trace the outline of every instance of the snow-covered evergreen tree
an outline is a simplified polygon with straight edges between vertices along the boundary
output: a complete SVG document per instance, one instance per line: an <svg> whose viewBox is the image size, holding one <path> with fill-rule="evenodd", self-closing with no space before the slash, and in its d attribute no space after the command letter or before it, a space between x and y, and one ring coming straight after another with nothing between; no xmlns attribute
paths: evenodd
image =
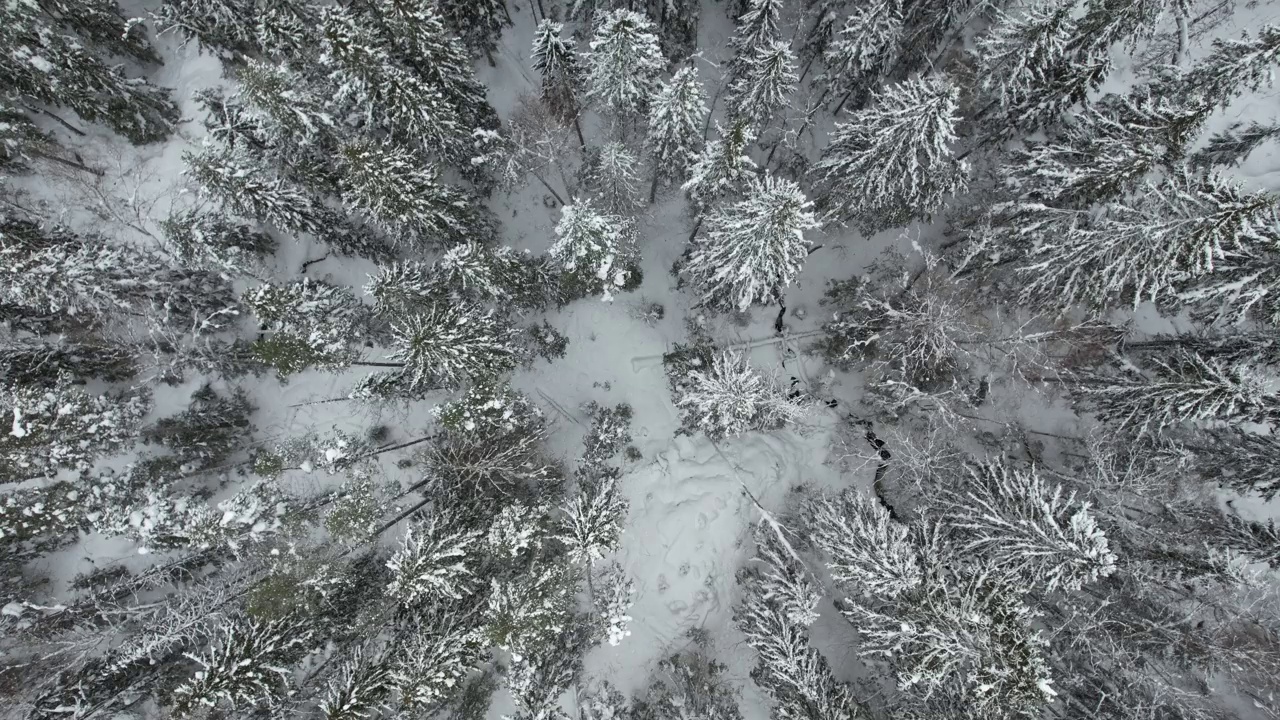
<svg viewBox="0 0 1280 720"><path fill-rule="evenodd" d="M740 118L734 121L727 130L719 128L719 139L708 142L689 170L689 178L682 186L699 213L704 212L725 196L737 193L744 187L756 166L747 153L747 147L754 138L745 120Z"/></svg>
<svg viewBox="0 0 1280 720"><path fill-rule="evenodd" d="M639 207L638 187L637 158L626 145L620 142L613 141L603 144L594 154L585 170L587 184L594 193L595 200L602 209L609 213L620 215L630 214Z"/></svg>
<svg viewBox="0 0 1280 720"><path fill-rule="evenodd" d="M473 581L476 559L474 551L481 535L478 531L465 529L455 518L433 512L425 522L410 525L399 548L387 563L393 577L387 588L387 594L406 607L433 603L445 599L460 600L474 592Z"/></svg>
<svg viewBox="0 0 1280 720"><path fill-rule="evenodd" d="M1268 386L1264 375L1249 367L1230 365L1221 360L1204 358L1189 351L1179 351L1167 360L1151 358L1150 379L1134 374L1112 377L1094 375L1085 379L1075 390L1079 398L1103 420L1139 432L1158 432L1170 427L1193 423L1223 423L1230 424L1271 422L1280 415L1280 398Z"/></svg>
<svg viewBox="0 0 1280 720"><path fill-rule="evenodd" d="M13 50L0 58L0 89L39 103L69 107L86 121L105 123L135 144L157 142L171 135L179 118L179 109L170 98L168 89L152 85L143 78L127 78L119 67L101 58L79 37L67 33L35 4L11 3L0 9L0 44ZM83 12L97 3L75 3L66 20L74 25L78 18L90 22L96 15ZM134 35L104 34L98 39L111 41L109 51L118 52ZM127 29L123 19L115 15L119 30Z"/></svg>
<svg viewBox="0 0 1280 720"><path fill-rule="evenodd" d="M391 673L392 684L399 693L402 705L408 708L426 709L439 707L442 701L453 695L461 685L466 676L485 661L481 630L475 626L470 614L456 611L446 607L427 611L408 627L400 628L400 633L407 636L403 648L393 662Z"/></svg>
<svg viewBox="0 0 1280 720"><path fill-rule="evenodd" d="M1212 176L1202 177L1179 171L1158 184L1147 183L1135 197L1108 205L1105 212L1095 216L1084 211L1060 210L1033 203L1016 207L993 228L993 239L998 237L1005 247L1027 253L1018 263L1017 273L1025 280L1020 296L1025 300L1039 300L1057 307L1085 304L1095 308L1108 307L1116 300L1136 305L1145 301L1172 303L1177 292L1188 285L1215 284L1215 274L1228 269L1233 260L1268 242L1259 232L1273 224L1277 209L1276 200L1266 193L1246 193L1240 186ZM1251 278L1228 278L1247 288Z"/></svg>
<svg viewBox="0 0 1280 720"><path fill-rule="evenodd" d="M441 256L432 269L432 276L435 283L455 296L476 302L497 302L509 309L525 310L541 308L546 305L552 294L551 287L554 283L553 272L544 258L506 246L489 247L473 242L451 248Z"/></svg>
<svg viewBox="0 0 1280 720"><path fill-rule="evenodd" d="M762 374L750 366L744 357L729 350L714 356L708 368L691 370L676 390L674 401L681 414L683 432L702 432L714 441L755 430L772 430L804 418L811 411L808 401L800 397L791 397L773 376Z"/></svg>
<svg viewBox="0 0 1280 720"><path fill-rule="evenodd" d="M338 672L328 681L317 708L325 720L365 720L379 710L392 689L391 670L385 657L367 652L362 648L358 649L344 660Z"/></svg>
<svg viewBox="0 0 1280 720"><path fill-rule="evenodd" d="M139 362L139 349L133 345L92 336L78 337L74 340L62 335L56 338L31 336L23 333L0 332L0 380L20 385L55 386L63 375L81 379L93 378L111 382L127 380L135 376Z"/></svg>
<svg viewBox="0 0 1280 720"><path fill-rule="evenodd" d="M702 303L719 308L743 310L755 303L768 304L779 299L783 290L795 280L808 253L809 242L803 234L819 226L810 203L796 183L767 175L762 179L749 182L744 200L715 210L707 219L702 234L697 238L685 269L700 292Z"/></svg>
<svg viewBox="0 0 1280 720"><path fill-rule="evenodd" d="M1263 435L1234 428L1207 431L1182 444L1194 457L1192 466L1200 476L1243 494L1255 493L1268 501L1280 494L1280 467L1276 466L1280 458L1280 437L1274 434Z"/></svg>
<svg viewBox="0 0 1280 720"><path fill-rule="evenodd" d="M161 228L179 262L188 267L205 268L226 272L244 272L256 266L263 258L272 254L276 246L275 240L267 234L220 212L178 211L161 222Z"/></svg>
<svg viewBox="0 0 1280 720"><path fill-rule="evenodd" d="M823 554L832 577L844 590L860 596L894 598L917 590L924 582L924 568L910 527L892 519L887 509L875 499L856 489L848 489L836 496L823 496L812 499L805 507L806 527L812 534L813 541Z"/></svg>
<svg viewBox="0 0 1280 720"><path fill-rule="evenodd" d="M55 474L58 468L87 469L99 457L125 449L137 439L140 421L150 408L149 397L143 393L93 395L74 385L69 377L63 377L52 387L28 386L10 386L4 389L0 410L10 423L9 429L0 439L0 475L8 482Z"/></svg>
<svg viewBox="0 0 1280 720"><path fill-rule="evenodd" d="M1228 129L1219 132L1210 137L1207 146L1199 150L1191 156L1191 163L1198 168L1207 168L1218 165L1230 166L1242 164L1254 150L1267 140L1280 135L1280 125L1271 124L1266 125L1253 121L1246 125L1242 123L1235 123Z"/></svg>
<svg viewBox="0 0 1280 720"><path fill-rule="evenodd" d="M880 84L898 53L902 32L901 0L876 0L858 6L849 14L840 30L831 40L824 53L824 59L828 69L823 79L830 81L829 92L839 99L834 111L837 116L843 108L861 109L870 95Z"/></svg>
<svg viewBox="0 0 1280 720"><path fill-rule="evenodd" d="M419 249L441 244L452 244L470 239L480 241L487 239L485 229L467 209L469 199L459 190L441 182L435 168L423 165L406 149L393 145L359 141L342 147L344 161L343 200L349 206L365 214L397 242Z"/></svg>
<svg viewBox="0 0 1280 720"><path fill-rule="evenodd" d="M1213 51L1189 70L1174 79L1167 91L1198 100L1202 103L1216 107L1224 106L1246 90L1256 90L1271 82L1274 66L1280 59L1280 26L1268 25L1258 31L1255 38L1246 33L1239 39L1221 39L1213 41Z"/></svg>
<svg viewBox="0 0 1280 720"><path fill-rule="evenodd" d="M232 708L269 701L283 692L289 681L288 665L300 659L308 647L312 635L304 623L296 619L263 621L243 616L233 619L221 627L216 637L202 653L187 655L201 667L191 678L175 689L173 711L180 716L188 716L201 707L212 708L219 706Z"/></svg>
<svg viewBox="0 0 1280 720"><path fill-rule="evenodd" d="M555 539L564 545L571 560L582 565L591 566L617 548L622 531L622 524L628 505L617 486L617 473L606 468L586 467L578 473L579 492L566 503Z"/></svg>
<svg viewBox="0 0 1280 720"><path fill-rule="evenodd" d="M176 32L188 41L195 40L201 47L213 49L225 49L242 53L250 52L258 48L258 39L255 31L257 4L249 0L165 0L151 13L161 33Z"/></svg>
<svg viewBox="0 0 1280 720"><path fill-rule="evenodd" d="M1049 592L1061 590L1074 591L1115 573L1117 559L1088 502L1077 502L1074 494L1045 481L1035 467L1018 468L998 460L994 463L968 464L966 481L946 493L944 522L959 531L957 550L984 558L992 569Z"/></svg>
<svg viewBox="0 0 1280 720"><path fill-rule="evenodd" d="M481 0L477 2L466 0L442 0L435 4L447 26L471 49L484 54L492 61L494 51L498 50L498 41L504 28L512 23L504 0Z"/></svg>
<svg viewBox="0 0 1280 720"><path fill-rule="evenodd" d="M1053 84L1053 76L1068 60L1076 27L1073 14L1074 3L1056 0L1023 4L1010 12L996 10L995 21L990 30L976 40L977 72L980 88L993 102L1005 107L1013 107Z"/></svg>
<svg viewBox="0 0 1280 720"><path fill-rule="evenodd" d="M633 249L626 220L618 216L602 213L586 201L577 199L561 208L561 217L555 229L556 241L547 252L582 289L582 294L600 293L606 301L611 300L614 289L623 287L630 278Z"/></svg>
<svg viewBox="0 0 1280 720"><path fill-rule="evenodd" d="M159 63L160 59L151 45L144 29L126 17L122 8L113 0L51 0L39 6L46 16L55 20L63 27L74 32L89 45L102 48L109 55L130 56L137 60L148 63Z"/></svg>
<svg viewBox="0 0 1280 720"><path fill-rule="evenodd" d="M705 96L694 66L686 66L677 71L657 94L650 107L646 145L651 155L654 175L650 190L650 202L654 202L659 182L683 179L694 160L702 141L701 130L707 111Z"/></svg>
<svg viewBox="0 0 1280 720"><path fill-rule="evenodd" d="M243 391L237 389L223 396L206 384L193 393L188 408L180 414L160 419L142 432L142 438L147 442L162 445L174 453L174 458L182 464L184 470L205 469L217 466L242 447L253 429L249 417L255 409Z"/></svg>
<svg viewBox="0 0 1280 720"><path fill-rule="evenodd" d="M620 9L605 14L597 24L587 57L587 79L589 97L600 103L603 109L622 120L627 120L647 108L657 84L657 77L665 64L653 25L644 15L630 10Z"/></svg>
<svg viewBox="0 0 1280 720"><path fill-rule="evenodd" d="M542 78L541 98L556 116L565 122L573 121L581 145L586 146L579 119L580 107L579 98L584 81L582 68L577 53L562 37L563 25L544 18L536 29L532 52L533 65Z"/></svg>
<svg viewBox="0 0 1280 720"><path fill-rule="evenodd" d="M511 651L513 662L522 662L525 657L533 657L550 649L575 620L574 613L577 584L574 572L566 565L554 563L539 563L520 576L492 580L485 613L486 631L493 645Z"/></svg>
<svg viewBox="0 0 1280 720"><path fill-rule="evenodd" d="M620 564L615 561L603 570L593 585L596 589L592 600L598 614L598 620L604 629L603 638L612 646L617 646L632 632L627 628L633 618L627 614L632 605L635 583L628 577Z"/></svg>
<svg viewBox="0 0 1280 720"><path fill-rule="evenodd" d="M323 99L308 84L304 76L285 65L248 58L238 72L239 96L247 104L247 119L257 122L275 146L305 146L322 144L335 123Z"/></svg>
<svg viewBox="0 0 1280 720"><path fill-rule="evenodd" d="M865 232L879 231L933 215L944 203L947 197L966 188L968 166L956 158L952 147L958 115L958 88L942 77L934 76L907 81L877 92L870 107L854 114L847 123L837 123L831 142L814 170L825 188L827 205L844 217L856 219Z"/></svg>
<svg viewBox="0 0 1280 720"><path fill-rule="evenodd" d="M333 369L346 367L357 356L351 345L368 334L368 309L346 288L304 278L298 282L287 285L264 284L245 293L242 300L270 335L254 342L254 353L265 363L274 368L283 376L314 366Z"/></svg>
<svg viewBox="0 0 1280 720"><path fill-rule="evenodd" d="M785 105L798 80L795 68L794 58L786 41L779 40L757 47L743 62L738 78L730 89L729 103L734 114L745 119L752 127L762 128L768 125L773 118Z"/></svg>
<svg viewBox="0 0 1280 720"><path fill-rule="evenodd" d="M412 388L436 387L440 384L452 385L499 376L515 366L517 351L514 331L498 314L470 307L433 305L429 310L403 318L393 324L394 346L391 359L403 364L405 379Z"/></svg>
<svg viewBox="0 0 1280 720"><path fill-rule="evenodd" d="M730 84L745 74L745 68L761 48L770 46L782 39L779 27L780 12L783 5L782 0L750 0L744 13L738 18L736 30L729 42L730 47L735 53L729 67Z"/></svg>

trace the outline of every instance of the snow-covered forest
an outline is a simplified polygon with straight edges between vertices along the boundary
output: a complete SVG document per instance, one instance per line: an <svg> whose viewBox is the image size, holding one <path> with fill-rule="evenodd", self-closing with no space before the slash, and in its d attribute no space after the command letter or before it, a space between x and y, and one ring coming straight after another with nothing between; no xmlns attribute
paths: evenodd
<svg viewBox="0 0 1280 720"><path fill-rule="evenodd" d="M1264 0L45 0L5 0L0 11L0 718L13 720L319 718L326 720L1280 720L1280 86L1280 3Z"/></svg>

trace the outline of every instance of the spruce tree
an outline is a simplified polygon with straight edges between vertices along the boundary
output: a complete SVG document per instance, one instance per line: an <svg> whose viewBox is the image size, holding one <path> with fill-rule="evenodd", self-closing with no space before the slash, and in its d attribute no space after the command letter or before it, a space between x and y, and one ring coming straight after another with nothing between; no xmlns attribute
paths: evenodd
<svg viewBox="0 0 1280 720"><path fill-rule="evenodd" d="M85 40L89 44L103 49L110 55L130 56L145 63L159 63L160 59L151 46L142 27L125 16L119 5L113 0L47 0L39 5L45 15L56 20Z"/></svg>
<svg viewBox="0 0 1280 720"><path fill-rule="evenodd" d="M1013 108L1052 83L1054 73L1067 60L1076 28L1072 15L1074 3L1056 2L1031 3L1012 12L997 11L991 30L976 40L978 85L991 98L990 102Z"/></svg>
<svg viewBox="0 0 1280 720"><path fill-rule="evenodd" d="M203 48L248 53L258 49L258 39L255 30L255 16L258 10L255 3L248 0L164 0L152 14L161 33L172 31L180 33L186 41L194 40Z"/></svg>
<svg viewBox="0 0 1280 720"><path fill-rule="evenodd" d="M1247 125L1235 123L1228 129L1214 134L1209 140L1208 145L1192 155L1191 163L1199 168L1207 168L1218 165L1229 166L1242 164L1255 149L1267 140L1280 135L1280 125L1265 125L1254 121Z"/></svg>
<svg viewBox="0 0 1280 720"><path fill-rule="evenodd" d="M399 146L362 140L347 144L341 149L344 163L343 200L349 206L365 214L398 243L419 249L473 240L484 242L488 237L482 222L468 211L468 199L462 191L441 182L434 167L422 165L412 153Z"/></svg>
<svg viewBox="0 0 1280 720"><path fill-rule="evenodd" d="M747 153L747 147L754 138L744 119L734 119L728 130L721 129L719 138L708 143L697 157L689 171L689 179L681 186L700 215L724 197L738 195L746 185L756 165Z"/></svg>
<svg viewBox="0 0 1280 720"><path fill-rule="evenodd" d="M610 213L624 215L631 214L639 207L637 167L638 161L635 155L622 143L614 141L605 143L592 156L585 169L586 181L601 208Z"/></svg>
<svg viewBox="0 0 1280 720"><path fill-rule="evenodd" d="M958 88L939 76L908 81L877 92L871 108L855 113L847 123L839 123L815 171L826 192L825 203L843 217L856 219L866 233L906 224L915 219L928 218L942 206L948 196L963 190L967 184L968 165L957 159L951 146L956 137Z"/></svg>
<svg viewBox="0 0 1280 720"><path fill-rule="evenodd" d="M750 0L745 11L737 20L737 27L729 42L729 46L734 52L734 56L730 63L728 78L731 84L742 76L752 57L762 48L771 46L782 39L779 27L780 12L783 5L782 0Z"/></svg>
<svg viewBox="0 0 1280 720"><path fill-rule="evenodd" d="M440 0L436 5L444 21L453 33L475 52L483 53L492 65L494 52L503 29L511 24L511 19L506 7L505 0L482 0L475 2L464 0Z"/></svg>
<svg viewBox="0 0 1280 720"><path fill-rule="evenodd" d="M447 600L460 600L475 593L475 548L478 544L480 532L466 528L454 518L436 513L423 522L409 526L400 546L387 563L392 576L386 593L407 609L422 605L428 606Z"/></svg>
<svg viewBox="0 0 1280 720"><path fill-rule="evenodd" d="M853 9L840 30L831 40L824 53L827 70L824 79L830 83L824 90L840 98L833 112L838 116L843 108L861 109L874 90L878 88L898 53L902 32L901 0L878 0Z"/></svg>
<svg viewBox="0 0 1280 720"><path fill-rule="evenodd" d="M694 161L701 141L701 127L708 111L703 90L694 67L686 66L677 71L658 93L650 107L646 145L652 158L653 172L649 201L654 202L660 181L682 180Z"/></svg>
<svg viewBox="0 0 1280 720"><path fill-rule="evenodd" d="M701 295L701 302L715 307L742 310L755 303L767 304L779 300L783 290L795 280L807 255L810 242L804 238L804 232L818 227L811 203L794 182L766 175L763 179L750 182L744 200L716 210L707 219L703 234L697 238L686 268Z"/></svg>
<svg viewBox="0 0 1280 720"><path fill-rule="evenodd" d="M791 51L786 41L779 40L756 47L750 56L744 60L739 76L730 89L729 105L735 115L744 119L754 128L760 129L766 126L785 105L798 80Z"/></svg>
<svg viewBox="0 0 1280 720"><path fill-rule="evenodd" d="M541 97L551 111L564 122L573 121L581 145L585 146L579 118L580 110L578 97L583 83L583 72L576 51L562 39L563 25L544 18L537 27L532 50L533 65L542 78Z"/></svg>
<svg viewBox="0 0 1280 720"><path fill-rule="evenodd" d="M1167 82L1165 92L1185 97L1215 108L1225 106L1241 94L1249 90L1255 91L1271 83L1273 66L1280 60L1280 26L1264 26L1253 38L1246 31L1239 40L1214 40L1212 52L1189 70Z"/></svg>
<svg viewBox="0 0 1280 720"><path fill-rule="evenodd" d="M556 241L548 251L548 255L563 268L574 284L580 287L582 294L602 294L605 301L611 300L613 289L624 286L628 282L633 254L626 221L621 217L600 212L589 203L578 200L561 208L561 217L555 229Z"/></svg>
<svg viewBox="0 0 1280 720"><path fill-rule="evenodd" d="M425 312L410 316L392 324L394 348L389 359L403 364L406 381L411 388L428 388L441 384L458 385L467 380L475 381L494 378L513 368L518 360L513 329L496 313L463 306L444 307L437 305Z"/></svg>
<svg viewBox="0 0 1280 720"><path fill-rule="evenodd" d="M268 334L253 343L253 353L265 364L276 369L282 377L313 366L325 369L339 369L347 367L357 356L351 346L369 334L368 310L348 289L305 278L289 285L264 284L245 293L243 302L259 321L262 330Z"/></svg>
<svg viewBox="0 0 1280 720"><path fill-rule="evenodd" d="M642 14L620 9L604 15L596 28L587 58L588 96L600 103L603 109L621 120L627 120L646 109L657 85L657 75L665 65L652 23Z"/></svg>
<svg viewBox="0 0 1280 720"><path fill-rule="evenodd" d="M73 339L63 336L54 338L30 336L24 333L2 332L0 338L0 380L20 385L34 385L55 386L63 376L85 379L91 378L111 382L127 381L136 375L140 358L137 348L129 344L90 335Z"/></svg>
<svg viewBox="0 0 1280 720"><path fill-rule="evenodd" d="M181 716L191 715L199 707L212 708L222 706L234 708L245 704L256 705L283 694L289 683L288 665L300 659L306 652L312 633L300 619L263 621L247 616L238 616L221 626L205 651L191 656L200 668L192 677L174 690L174 712Z"/></svg>
<svg viewBox="0 0 1280 720"><path fill-rule="evenodd" d="M189 210L175 212L159 224L172 252L180 263L188 267L214 269L225 272L245 272L273 253L276 246L275 240L267 234L220 212L199 212Z"/></svg>
<svg viewBox="0 0 1280 720"><path fill-rule="evenodd" d="M1180 425L1196 423L1224 423L1230 425L1273 422L1280 413L1280 398L1268 388L1264 377L1253 368L1205 358L1189 351L1179 351L1167 360L1152 358L1149 366L1150 378L1131 373L1117 377L1094 374L1085 379L1075 390L1077 397L1102 420L1139 433L1158 432Z"/></svg>
<svg viewBox="0 0 1280 720"><path fill-rule="evenodd" d="M62 376L53 387L10 385L0 396L0 410L10 423L10 430L0 437L0 476L6 484L43 476L53 476L59 468L86 470L100 457L126 449L136 440L140 421L149 409L149 397L141 393L93 395L74 385L70 376Z"/></svg>

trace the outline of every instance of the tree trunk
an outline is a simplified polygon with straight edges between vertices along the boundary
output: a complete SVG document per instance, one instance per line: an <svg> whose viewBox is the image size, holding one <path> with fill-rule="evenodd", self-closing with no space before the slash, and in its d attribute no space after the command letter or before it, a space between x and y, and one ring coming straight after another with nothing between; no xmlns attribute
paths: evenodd
<svg viewBox="0 0 1280 720"><path fill-rule="evenodd" d="M656 161L651 186L649 201L651 205L655 203L656 199L656 193L660 178L660 170Z"/></svg>
<svg viewBox="0 0 1280 720"><path fill-rule="evenodd" d="M698 232L703 222L704 217L703 215L699 215L695 224L693 228L688 237L688 243L691 244Z"/></svg>
<svg viewBox="0 0 1280 720"><path fill-rule="evenodd" d="M92 174L101 178L105 173L101 170L91 168L81 163L63 158L36 150L30 150L31 154L42 159L61 164L65 166Z"/></svg>
<svg viewBox="0 0 1280 720"><path fill-rule="evenodd" d="M564 200L545 180L540 173L534 171L530 173L552 194L552 195L562 206L566 204Z"/></svg>

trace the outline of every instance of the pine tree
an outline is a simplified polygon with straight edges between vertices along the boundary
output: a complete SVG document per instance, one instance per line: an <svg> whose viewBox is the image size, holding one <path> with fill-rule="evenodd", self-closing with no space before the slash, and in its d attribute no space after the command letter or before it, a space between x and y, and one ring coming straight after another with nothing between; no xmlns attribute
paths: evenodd
<svg viewBox="0 0 1280 720"><path fill-rule="evenodd" d="M565 546L570 561L590 567L617 548L622 531L622 522L628 507L617 486L617 471L606 468L587 466L578 473L579 486L578 493L566 503L555 539Z"/></svg>
<svg viewBox="0 0 1280 720"><path fill-rule="evenodd" d="M837 116L845 106L860 110L891 68L891 63L898 54L903 30L902 23L901 0L878 0L853 9L838 34L834 36L823 54L828 69L824 77L830 84L829 91L840 98L834 112Z"/></svg>
<svg viewBox="0 0 1280 720"><path fill-rule="evenodd" d="M866 233L902 225L914 219L927 218L940 208L948 196L963 190L967 183L968 165L956 159L952 147L958 115L958 89L941 77L909 80L876 93L872 107L854 114L848 123L838 123L831 142L815 169L826 190L828 204L846 218L856 218Z"/></svg>
<svg viewBox="0 0 1280 720"><path fill-rule="evenodd" d="M745 121L739 118L734 121L726 132L720 128L720 138L708 143L691 167L688 179L682 186L700 215L721 199L728 195L738 194L745 185L756 165L747 153L747 147L754 138Z"/></svg>
<svg viewBox="0 0 1280 720"><path fill-rule="evenodd" d="M523 662L524 658L535 658L551 650L575 620L574 615L577 586L575 574L567 565L543 561L531 567L524 574L509 578L495 578L491 580L491 586L484 617L490 642L495 646L511 651L515 663Z"/></svg>
<svg viewBox="0 0 1280 720"><path fill-rule="evenodd" d="M1173 80L1167 91L1184 97L1193 98L1213 107L1223 107L1247 90L1256 90L1271 82L1272 68L1280 59L1280 26L1269 26L1262 27L1254 39L1245 32L1240 40L1215 40L1210 54L1190 70Z"/></svg>
<svg viewBox="0 0 1280 720"><path fill-rule="evenodd" d="M776 717L800 720L847 720L864 716L847 685L836 680L825 658L808 643L807 628L817 617L815 610L820 595L801 567L780 548L778 539L771 529L756 532L758 549L755 562L738 573L738 582L743 590L743 600L734 610L733 619L759 657L751 673L752 679L774 699Z"/></svg>
<svg viewBox="0 0 1280 720"><path fill-rule="evenodd" d="M612 214L625 215L633 212L639 207L640 201L637 195L637 186L638 180L636 170L638 161L634 154L622 143L614 141L603 144L585 169L587 183L595 193L596 199L602 209Z"/></svg>
<svg viewBox="0 0 1280 720"><path fill-rule="evenodd" d="M317 708L325 720L367 720L383 706L385 697L393 690L391 672L385 657L366 652L360 647L343 662L337 674L329 680Z"/></svg>
<svg viewBox="0 0 1280 720"><path fill-rule="evenodd" d="M18 109L15 104L0 97L0 171L11 173L23 173L30 172L33 158L43 159L80 168L84 166L62 158L56 153L57 143L53 136L40 129L25 112Z"/></svg>
<svg viewBox="0 0 1280 720"><path fill-rule="evenodd" d="M1230 365L1220 360L1203 358L1189 351L1179 351L1167 360L1151 358L1150 378L1134 375L1127 375L1114 378L1098 375L1089 376L1075 390L1078 397L1104 421L1140 433L1161 431L1178 425L1211 422L1235 425L1248 422L1261 423L1272 421L1280 414L1280 399L1267 386L1264 376L1249 367Z"/></svg>
<svg viewBox="0 0 1280 720"><path fill-rule="evenodd" d="M753 128L762 128L768 125L777 112L782 109L798 81L793 56L787 42L778 40L758 47L743 62L739 77L730 89L729 103L734 114L745 119Z"/></svg>
<svg viewBox="0 0 1280 720"><path fill-rule="evenodd" d="M369 334L369 321L367 309L348 289L305 278L289 285L264 284L245 293L243 302L270 335L255 342L252 350L260 360L284 376L315 366L324 369L340 369L349 366L357 355L352 345Z"/></svg>
<svg viewBox="0 0 1280 720"><path fill-rule="evenodd" d="M87 121L105 123L135 144L156 142L171 136L180 111L170 98L168 90L149 84L145 79L124 77L119 68L108 65L77 38L49 25L32 5L13 3L0 10L0 44L14 50L0 58L0 77L4 78L0 90L26 97L37 102L69 107ZM119 43L128 43L119 35L115 35ZM79 17L78 10L71 18Z"/></svg>
<svg viewBox="0 0 1280 720"><path fill-rule="evenodd" d="M1002 107L1014 107L1052 84L1054 74L1068 58L1077 25L1072 17L1073 3L1052 1L1031 4L1018 8L1017 14L997 10L992 28L976 41L979 88Z"/></svg>
<svg viewBox="0 0 1280 720"><path fill-rule="evenodd" d="M507 246L488 247L472 242L452 248L441 256L432 269L432 276L435 283L454 297L477 303L496 302L515 310L533 310L545 307L553 294L551 287L555 281L552 270L545 259Z"/></svg>
<svg viewBox="0 0 1280 720"><path fill-rule="evenodd" d="M944 522L960 532L956 548L962 553L983 557L992 569L1048 591L1074 591L1115 573L1117 559L1088 502L1077 502L1074 493L1064 491L1063 486L1047 484L1035 467L1020 468L998 462L967 465L965 481L946 493Z"/></svg>
<svg viewBox="0 0 1280 720"><path fill-rule="evenodd" d="M468 198L459 190L442 183L434 167L423 167L405 148L385 144L380 146L368 141L358 141L342 147L344 161L343 200L349 206L367 215L398 242L417 248L460 242L470 239L480 241L488 239L482 222L467 211Z"/></svg>
<svg viewBox="0 0 1280 720"><path fill-rule="evenodd" d="M1263 435L1235 428L1205 430L1181 444L1193 456L1192 468L1203 478L1243 494L1257 493L1262 499L1269 501L1280 494L1280 467L1276 467L1280 454L1280 438L1274 434Z"/></svg>
<svg viewBox="0 0 1280 720"><path fill-rule="evenodd" d="M659 182L683 179L694 160L701 142L701 127L708 111L703 90L693 66L686 66L677 71L658 93L650 107L649 122L646 143L652 158L654 176L650 190L650 203L654 203Z"/></svg>
<svg viewBox="0 0 1280 720"><path fill-rule="evenodd" d="M193 677L174 690L174 712L180 716L192 715L200 706L211 708L222 705L234 708L242 704L255 704L274 698L287 685L289 673L285 666L301 657L310 641L311 633L302 622L292 619L264 622L247 617L237 617L223 626L206 651L198 655L187 655L202 668Z"/></svg>
<svg viewBox="0 0 1280 720"><path fill-rule="evenodd" d="M478 380L496 377L513 368L517 359L514 330L499 316L492 312L461 306L434 305L429 311L407 317L393 324L395 348L390 358L403 364L407 382L411 388L428 388L438 384L457 385L466 380Z"/></svg>
<svg viewBox="0 0 1280 720"><path fill-rule="evenodd" d="M713 356L708 367L690 370L674 391L674 402L681 415L681 431L687 433L702 432L713 441L752 431L770 431L804 418L811 408L804 399L789 396L773 375L766 376L751 367L745 358L731 350Z"/></svg>
<svg viewBox="0 0 1280 720"><path fill-rule="evenodd" d="M612 289L625 285L632 270L630 264L632 251L624 220L618 216L601 213L587 202L577 200L561 208L561 218L555 229L556 241L548 251L550 258L562 266L575 282L583 288L583 294L601 293L606 301L612 300Z"/></svg>
<svg viewBox="0 0 1280 720"><path fill-rule="evenodd" d="M439 301L441 292L431 265L420 261L403 261L382 266L375 275L369 276L369 281L364 288L365 293L373 297L376 312L387 319L429 308L433 304Z"/></svg>
<svg viewBox="0 0 1280 720"><path fill-rule="evenodd" d="M583 81L583 70L576 52L562 39L563 25L544 18L537 27L532 50L533 65L542 78L541 97L548 107L563 121L572 120L582 146L586 144L581 129L579 118L580 111L578 98Z"/></svg>
<svg viewBox="0 0 1280 720"><path fill-rule="evenodd" d="M474 592L475 559L474 548L478 543L480 535L478 531L465 529L456 519L439 513L433 513L425 521L410 525L398 550L387 563L393 577L387 588L387 594L405 607L428 605L447 599L460 600Z"/></svg>
<svg viewBox="0 0 1280 720"><path fill-rule="evenodd" d="M602 104L603 109L624 121L646 109L657 84L657 75L665 66L653 25L644 15L628 10L619 9L605 14L597 25L587 58L587 70L588 96Z"/></svg>
<svg viewBox="0 0 1280 720"><path fill-rule="evenodd" d="M766 175L763 179L750 181L744 200L716 210L707 219L704 234L697 238L686 268L701 292L701 302L715 307L744 309L755 303L767 304L776 300L798 275L808 252L804 231L816 228L818 224L810 203L796 183Z"/></svg>
<svg viewBox="0 0 1280 720"><path fill-rule="evenodd" d="M85 40L87 44L101 48L111 55L129 56L146 63L160 63L160 59L151 46L143 29L126 17L121 9L114 0L48 0L40 5L40 9L48 17L56 20Z"/></svg>
<svg viewBox="0 0 1280 720"><path fill-rule="evenodd" d="M99 458L125 449L136 441L140 421L150 408L150 398L143 393L91 395L73 384L71 378L64 376L52 387L12 385L4 389L0 410L11 422L9 431L0 437L0 475L6 483L55 474L58 468L86 470Z"/></svg>
<svg viewBox="0 0 1280 720"><path fill-rule="evenodd" d="M326 141L334 123L323 100L311 89L303 76L284 65L247 58L237 74L240 84L238 97L243 99L248 109L247 119L256 123L263 133L268 134L271 143L279 153L281 146L295 146L332 145Z"/></svg>

